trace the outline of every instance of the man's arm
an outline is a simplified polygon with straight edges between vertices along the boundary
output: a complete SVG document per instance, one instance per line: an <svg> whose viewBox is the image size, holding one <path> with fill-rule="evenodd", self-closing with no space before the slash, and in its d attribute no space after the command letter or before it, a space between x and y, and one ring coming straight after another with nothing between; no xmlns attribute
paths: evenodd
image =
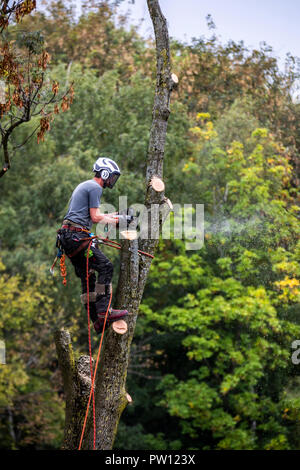
<svg viewBox="0 0 300 470"><path fill-rule="evenodd" d="M105 224L109 224L116 225L118 221L118 219L114 217L113 218L114 214L105 214L101 213L99 208L90 208L90 215L93 223L97 223L99 222Z"/></svg>

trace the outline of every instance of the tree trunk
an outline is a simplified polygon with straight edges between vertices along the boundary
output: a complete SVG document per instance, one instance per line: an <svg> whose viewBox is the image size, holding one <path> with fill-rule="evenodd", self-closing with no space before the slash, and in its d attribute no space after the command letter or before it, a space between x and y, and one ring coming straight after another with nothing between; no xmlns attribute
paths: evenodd
<svg viewBox="0 0 300 470"><path fill-rule="evenodd" d="M65 449L77 449L79 441L91 386L90 367L90 361L89 356L81 356L78 361L75 361L70 335L68 331L63 329L55 332L54 336L58 359L60 368L62 372L66 405L64 442L62 448Z"/></svg>
<svg viewBox="0 0 300 470"><path fill-rule="evenodd" d="M158 242L158 236L153 238L129 240L122 240L120 271L116 296L116 307L126 308L131 314L127 319L128 331L122 335L117 334L110 326L106 331L98 370L95 382L96 426L96 450L108 450L112 449L121 415L130 400L126 390L126 380L130 351L140 304L151 263L151 258L138 255L138 248L153 255ZM168 119L170 112L169 106L171 91L177 83L177 77L170 72L170 64L169 41L166 20L162 14L158 0L147 0L149 12L153 23L156 41L157 72L155 96L147 157L146 184L145 202L152 233L158 233L172 206L170 202L164 195L164 185L159 184L158 179L162 180L164 151ZM69 333L57 331L55 339L60 367L62 371L66 398L66 417L64 449L78 448L88 395L91 386L89 361L87 356L80 358L77 364L74 360ZM84 449L93 449L93 421L89 418L83 444ZM153 205L160 209L158 217L150 217Z"/></svg>

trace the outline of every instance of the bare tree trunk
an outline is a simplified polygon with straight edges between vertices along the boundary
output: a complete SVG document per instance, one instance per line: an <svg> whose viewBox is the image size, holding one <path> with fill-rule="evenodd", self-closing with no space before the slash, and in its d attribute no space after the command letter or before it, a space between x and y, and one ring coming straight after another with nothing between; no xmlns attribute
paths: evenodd
<svg viewBox="0 0 300 470"><path fill-rule="evenodd" d="M11 437L13 444L13 449L16 450L17 448L17 439L14 427L14 419L13 412L10 406L8 406L7 409L8 419L8 423L9 433Z"/></svg>
<svg viewBox="0 0 300 470"><path fill-rule="evenodd" d="M66 405L65 426L63 449L74 449L78 448L85 412L87 405L91 385L90 368L90 361L89 356L81 356L78 361L75 361L69 332L63 329L59 331L56 331L54 336L59 363L63 378L64 389Z"/></svg>
<svg viewBox="0 0 300 470"><path fill-rule="evenodd" d="M112 449L121 414L130 400L126 391L126 380L130 351L130 347L133 337L140 304L151 263L151 258L138 256L138 249L145 251L153 255L158 242L158 238L133 240L124 240L122 244L120 270L116 299L116 307L126 308L132 315L126 319L128 327L128 332L120 336L110 327L106 333L95 383L96 421L97 432L96 437L96 450L107 450ZM177 77L170 73L169 39L166 21L161 11L158 0L147 0L149 11L154 27L156 42L157 70L156 87L147 158L145 203L151 224L152 233L158 232L169 213L171 206L170 201L164 197L164 186L162 181L164 150L168 119L170 112L169 106L171 90L177 82ZM78 364L74 362L70 340L66 333L57 332L56 337L56 344L60 365L63 375L66 398L66 420L64 448L74 449L78 447L81 428L86 406L87 392L90 388L89 361L81 359L84 365L83 370L78 375ZM91 418L87 425L86 437L83 443L83 449L93 449L93 428ZM159 207L161 216L150 220L151 207L155 204ZM81 384L84 376L85 389Z"/></svg>

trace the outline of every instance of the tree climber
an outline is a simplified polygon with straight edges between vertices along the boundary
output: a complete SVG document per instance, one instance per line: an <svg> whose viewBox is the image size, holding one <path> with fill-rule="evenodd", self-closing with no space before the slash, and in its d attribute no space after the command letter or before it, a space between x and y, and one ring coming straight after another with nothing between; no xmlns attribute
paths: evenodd
<svg viewBox="0 0 300 470"><path fill-rule="evenodd" d="M88 254L87 249L90 242L87 238L93 224L99 222L105 224L118 225L119 217L114 214L102 214L99 209L103 188L113 188L121 173L117 164L109 158L99 157L93 166L94 178L80 183L74 190L70 200L68 209L63 221L62 226L58 232L58 239L64 251L74 266L76 275L81 279L82 290L81 301L87 310L87 283L89 287L89 303L90 315L97 333L101 333L106 312L109 304L112 286L113 265L98 247L97 241L93 241ZM106 322L112 322L120 319L129 314L127 310L117 310L110 308ZM89 273L86 272L87 264L86 256L89 256ZM95 270L99 274L96 280Z"/></svg>

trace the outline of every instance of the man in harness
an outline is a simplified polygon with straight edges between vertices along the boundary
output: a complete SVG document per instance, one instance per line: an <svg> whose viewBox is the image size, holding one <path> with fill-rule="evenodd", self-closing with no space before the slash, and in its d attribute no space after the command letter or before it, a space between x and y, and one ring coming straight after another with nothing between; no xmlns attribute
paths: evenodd
<svg viewBox="0 0 300 470"><path fill-rule="evenodd" d="M80 183L74 190L70 200L68 209L58 234L59 241L65 253L69 258L74 266L76 275L81 279L82 294L81 301L87 310L87 303L89 298L89 307L91 319L97 333L101 333L111 295L113 271L113 265L97 246L97 242L91 243L90 250L86 250L90 244L89 235L93 223L99 223L117 225L118 219L115 214L102 214L99 209L103 188L113 188L121 173L119 167L112 159L99 157L93 166L94 178ZM127 310L117 310L110 308L108 312L107 323L119 320L129 314ZM87 274L87 256L89 256L88 265L90 270ZM87 284L89 288L87 294Z"/></svg>

